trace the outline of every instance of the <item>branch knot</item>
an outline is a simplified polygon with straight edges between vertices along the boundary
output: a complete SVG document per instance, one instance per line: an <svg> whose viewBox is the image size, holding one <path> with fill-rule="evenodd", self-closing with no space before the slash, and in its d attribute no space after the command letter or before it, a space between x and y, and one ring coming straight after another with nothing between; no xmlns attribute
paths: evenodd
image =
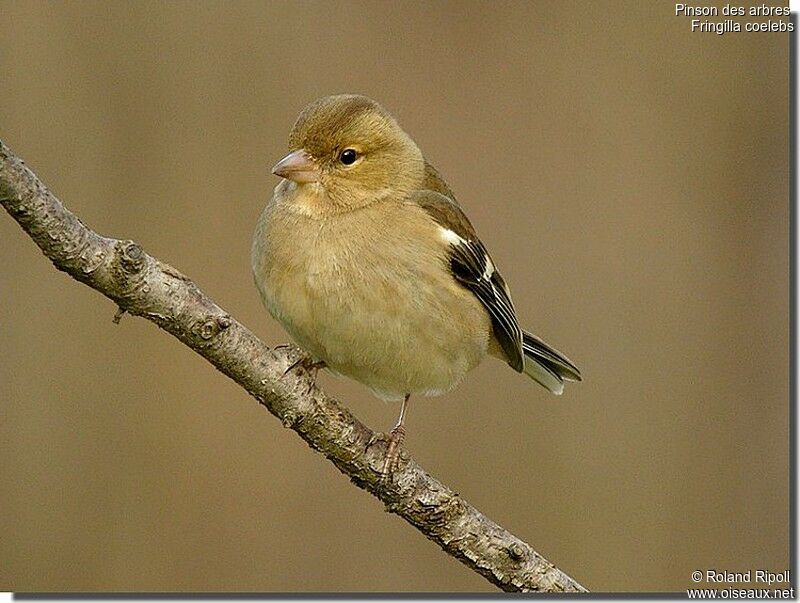
<svg viewBox="0 0 800 603"><path fill-rule="evenodd" d="M125 272L131 275L135 274L141 271L145 262L145 255L143 250L138 244L133 241L128 240L126 241L117 241L116 248L119 254L120 265Z"/></svg>
<svg viewBox="0 0 800 603"><path fill-rule="evenodd" d="M193 325L191 331L194 335L206 341L209 341L232 324L229 316L225 315L224 316L212 317L207 318L201 321L196 321Z"/></svg>

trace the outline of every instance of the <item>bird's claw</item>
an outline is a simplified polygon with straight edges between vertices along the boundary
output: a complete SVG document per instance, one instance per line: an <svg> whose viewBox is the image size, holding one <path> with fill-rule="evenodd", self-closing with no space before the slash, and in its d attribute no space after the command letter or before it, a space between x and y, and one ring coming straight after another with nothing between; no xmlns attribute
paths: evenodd
<svg viewBox="0 0 800 603"><path fill-rule="evenodd" d="M387 437L385 433L381 432L374 432L368 441L364 449L366 453L377 441L386 439Z"/></svg>
<svg viewBox="0 0 800 603"><path fill-rule="evenodd" d="M305 393L306 395L310 393L315 385L317 374L320 368L325 368L326 364L324 361L314 361L310 356L303 356L294 362L285 369L281 377L282 378L295 369L300 368L309 376L309 387Z"/></svg>
<svg viewBox="0 0 800 603"><path fill-rule="evenodd" d="M314 361L310 356L303 356L294 362L285 369L282 376L286 376L290 372L297 368L301 368L315 378L319 369L325 368L326 364L324 361Z"/></svg>

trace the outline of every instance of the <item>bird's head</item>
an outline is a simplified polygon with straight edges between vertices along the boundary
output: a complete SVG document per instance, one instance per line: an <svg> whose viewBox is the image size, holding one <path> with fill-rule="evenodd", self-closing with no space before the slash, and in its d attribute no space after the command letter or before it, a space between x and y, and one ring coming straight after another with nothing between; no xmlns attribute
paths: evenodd
<svg viewBox="0 0 800 603"><path fill-rule="evenodd" d="M418 147L400 127L391 115L372 99L358 95L337 95L322 98L308 105L300 114L289 136L290 153L273 167L273 173L303 186L309 186L324 193L325 199L340 211L362 207L391 194L404 194L416 189L424 178L424 160Z"/></svg>

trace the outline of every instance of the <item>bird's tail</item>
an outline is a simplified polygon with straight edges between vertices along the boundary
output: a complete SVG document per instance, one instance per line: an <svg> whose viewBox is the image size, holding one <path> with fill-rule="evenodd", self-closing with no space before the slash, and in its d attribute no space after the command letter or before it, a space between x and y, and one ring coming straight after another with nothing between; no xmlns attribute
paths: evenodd
<svg viewBox="0 0 800 603"><path fill-rule="evenodd" d="M535 336L527 332L523 331L524 372L533 379L556 395L561 395L563 391L564 381L581 381L580 370L565 356Z"/></svg>

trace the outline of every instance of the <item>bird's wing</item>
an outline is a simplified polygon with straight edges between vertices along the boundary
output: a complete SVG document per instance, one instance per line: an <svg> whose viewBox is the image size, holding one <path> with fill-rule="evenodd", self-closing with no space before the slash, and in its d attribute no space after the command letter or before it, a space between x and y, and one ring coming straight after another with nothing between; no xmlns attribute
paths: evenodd
<svg viewBox="0 0 800 603"><path fill-rule="evenodd" d="M490 316L495 337L506 354L509 365L520 373L524 370L523 337L508 288L468 219L454 200L431 189L412 194L410 200L424 210L442 228L442 237L449 245L450 268L455 279L473 293L485 307Z"/></svg>

